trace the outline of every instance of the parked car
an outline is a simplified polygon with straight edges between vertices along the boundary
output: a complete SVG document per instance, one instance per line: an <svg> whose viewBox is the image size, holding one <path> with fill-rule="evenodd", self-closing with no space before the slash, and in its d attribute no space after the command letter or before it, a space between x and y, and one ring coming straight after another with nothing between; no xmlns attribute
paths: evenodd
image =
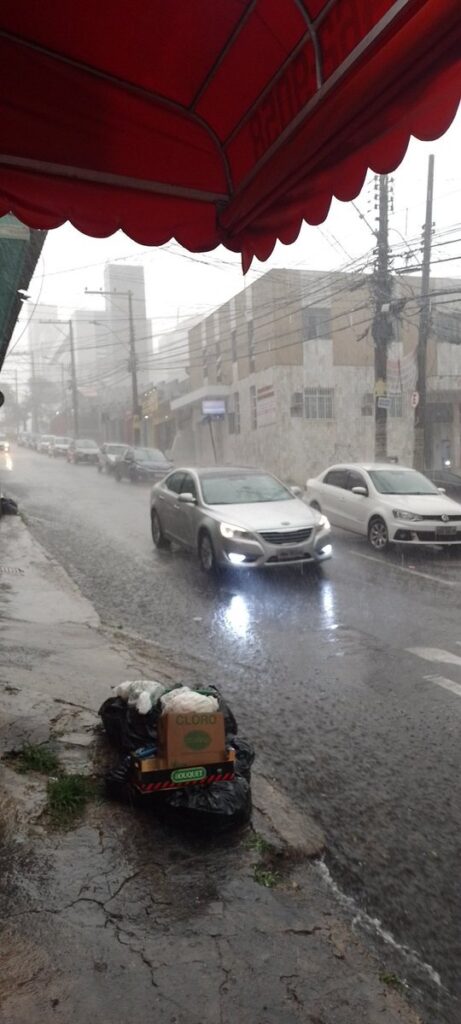
<svg viewBox="0 0 461 1024"><path fill-rule="evenodd" d="M174 466L159 449L128 447L122 456L116 459L114 466L114 476L119 482L125 477L134 483L143 481L151 483L164 477Z"/></svg>
<svg viewBox="0 0 461 1024"><path fill-rule="evenodd" d="M9 443L8 439L6 435L2 433L0 433L0 451L8 452L9 450Z"/></svg>
<svg viewBox="0 0 461 1024"><path fill-rule="evenodd" d="M70 442L67 453L67 461L74 464L83 463L97 465L99 461L99 448L95 441L91 439L77 439Z"/></svg>
<svg viewBox="0 0 461 1024"><path fill-rule="evenodd" d="M364 463L332 466L317 477L307 481L307 499L312 508L327 515L333 525L368 537L369 543L376 552L383 552L390 544L415 545L448 545L461 544L461 504L448 497L426 476L416 470L398 465Z"/></svg>
<svg viewBox="0 0 461 1024"><path fill-rule="evenodd" d="M151 525L154 544L158 548L167 547L172 540L197 553L202 570L210 574L223 567L255 569L261 567L276 567L320 563L331 557L330 526L327 518L309 507L290 489L273 476L257 469L225 468L207 469L176 469L151 489Z"/></svg>
<svg viewBox="0 0 461 1024"><path fill-rule="evenodd" d="M98 468L98 472L105 472L109 474L113 473L118 458L121 458L127 449L127 445L121 443L106 442L101 447L99 455Z"/></svg>
<svg viewBox="0 0 461 1024"><path fill-rule="evenodd" d="M72 438L63 436L65 437L54 437L54 438L49 447L48 454L52 457L66 457L71 443L72 443Z"/></svg>
<svg viewBox="0 0 461 1024"><path fill-rule="evenodd" d="M42 454L48 454L50 446L54 440L54 436L45 434L39 436L36 447L37 451Z"/></svg>
<svg viewBox="0 0 461 1024"><path fill-rule="evenodd" d="M35 450L39 437L39 435L32 433L28 433L26 436L26 447L32 450Z"/></svg>
<svg viewBox="0 0 461 1024"><path fill-rule="evenodd" d="M457 473L448 467L443 469L435 470L428 472L428 476L437 487L443 489L449 497L451 497L461 503L461 474Z"/></svg>

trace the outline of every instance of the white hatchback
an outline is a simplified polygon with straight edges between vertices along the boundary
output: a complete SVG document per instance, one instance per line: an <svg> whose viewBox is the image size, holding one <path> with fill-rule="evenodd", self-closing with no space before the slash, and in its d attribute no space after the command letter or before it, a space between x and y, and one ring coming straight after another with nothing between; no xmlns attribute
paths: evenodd
<svg viewBox="0 0 461 1024"><path fill-rule="evenodd" d="M306 486L308 504L325 514L333 525L367 536L372 547L381 553L391 543L410 545L461 545L461 504L448 497L425 476L414 469L387 463L365 463L361 464L343 464L332 466L317 477L308 480Z"/></svg>

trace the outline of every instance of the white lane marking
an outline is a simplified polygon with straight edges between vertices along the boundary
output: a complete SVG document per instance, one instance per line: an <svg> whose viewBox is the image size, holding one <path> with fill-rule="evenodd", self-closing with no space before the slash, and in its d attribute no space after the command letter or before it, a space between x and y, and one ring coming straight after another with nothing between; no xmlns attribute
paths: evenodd
<svg viewBox="0 0 461 1024"><path fill-rule="evenodd" d="M451 680L441 676L433 675L429 675L423 677L425 681L428 681L446 689L461 697L461 684L455 682Z"/></svg>
<svg viewBox="0 0 461 1024"><path fill-rule="evenodd" d="M375 562L386 567L406 573L411 576L415 576L430 580L447 586L459 588L460 584L456 581L451 581L431 574L418 571L402 566L387 562L382 558L369 555L355 551L349 552L357 557L358 557Z"/></svg>
<svg viewBox="0 0 461 1024"><path fill-rule="evenodd" d="M411 653L423 659L433 662L438 662L446 664L461 666L461 657L457 655L442 649L426 647L415 647L406 649L408 653Z"/></svg>

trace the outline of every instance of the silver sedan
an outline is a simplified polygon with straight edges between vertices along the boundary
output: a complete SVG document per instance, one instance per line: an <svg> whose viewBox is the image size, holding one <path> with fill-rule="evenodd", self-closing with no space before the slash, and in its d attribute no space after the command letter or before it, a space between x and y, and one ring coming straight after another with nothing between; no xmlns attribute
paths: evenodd
<svg viewBox="0 0 461 1024"><path fill-rule="evenodd" d="M153 487L151 493L151 522L153 541L157 548L167 547L173 541L197 553L201 567L208 574L224 567L251 569L320 563L331 557L330 526L327 517L308 507L298 496L298 488L290 489L272 475L256 469L216 468L209 469L177 468Z"/></svg>

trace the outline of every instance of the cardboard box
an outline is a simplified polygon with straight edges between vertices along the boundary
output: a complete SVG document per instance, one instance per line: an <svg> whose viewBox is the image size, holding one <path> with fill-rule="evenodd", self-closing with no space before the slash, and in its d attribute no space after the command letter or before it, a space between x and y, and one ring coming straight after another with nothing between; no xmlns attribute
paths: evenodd
<svg viewBox="0 0 461 1024"><path fill-rule="evenodd" d="M204 765L226 761L226 748L224 716L220 711L212 714L165 714L159 720L159 752L162 758L165 758L169 767L197 765Z"/></svg>

